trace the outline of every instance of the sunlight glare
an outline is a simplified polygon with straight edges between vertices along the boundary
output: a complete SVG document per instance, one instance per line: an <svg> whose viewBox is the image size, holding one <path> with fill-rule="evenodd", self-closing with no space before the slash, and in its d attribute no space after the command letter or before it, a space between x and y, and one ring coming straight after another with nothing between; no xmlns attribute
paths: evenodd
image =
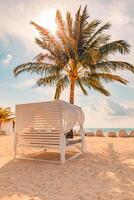
<svg viewBox="0 0 134 200"><path fill-rule="evenodd" d="M36 22L40 25L46 28L52 32L53 33L57 32L56 31L56 24L55 20L56 10L51 10L47 11L43 11L38 15L37 20Z"/></svg>

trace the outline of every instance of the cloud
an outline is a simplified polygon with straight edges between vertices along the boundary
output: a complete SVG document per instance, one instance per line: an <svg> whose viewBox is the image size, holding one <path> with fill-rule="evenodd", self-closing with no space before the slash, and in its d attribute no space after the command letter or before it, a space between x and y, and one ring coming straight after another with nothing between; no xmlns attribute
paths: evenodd
<svg viewBox="0 0 134 200"><path fill-rule="evenodd" d="M96 127L100 128L109 127L118 127L116 128L122 127L126 128L127 127L131 127L133 126L134 116L134 102L132 101L126 101L128 102L121 103L112 99L107 99L102 98L102 99L98 101L96 100L98 99L94 100L94 103L88 104L86 104L83 108L86 117L85 122L85 127Z"/></svg>
<svg viewBox="0 0 134 200"><path fill-rule="evenodd" d="M47 25L49 20L51 23L51 20L55 21L54 16L55 16L56 10L60 4L61 1L57 2L50 1L50 2L42 0L40 0L40 4L38 0L30 0L27 2L24 0L20 1L16 0L7 1L9 0L3 0L5 1L0 1L0 28L1 26L0 33L0 40L5 42L6 47L10 41L9 37L13 37L20 40L25 46L28 51L35 52L39 52L40 50L36 44L35 45L34 37L37 37L38 33L38 32L35 28L30 25L30 21L32 20L40 24L42 24L43 19L45 25L45 20ZM49 12L52 12L51 17L49 16ZM48 16L46 14L47 12ZM41 17L44 16L44 18Z"/></svg>
<svg viewBox="0 0 134 200"><path fill-rule="evenodd" d="M53 87L45 86L47 87L38 87L34 88L34 92L36 92L39 96L40 94L40 98L45 101L52 100L54 99L54 91L55 91Z"/></svg>
<svg viewBox="0 0 134 200"><path fill-rule="evenodd" d="M11 85L11 87L13 87L17 89L23 89L32 88L35 84L35 80L31 79L32 80L23 80L17 83Z"/></svg>
<svg viewBox="0 0 134 200"><path fill-rule="evenodd" d="M1 61L2 64L7 65L12 61L13 57L11 54L7 54L5 58L2 60Z"/></svg>
<svg viewBox="0 0 134 200"><path fill-rule="evenodd" d="M129 103L125 104L127 103L121 103L117 101L111 99L105 100L103 98L103 100L98 103L100 104L94 105L96 104L91 104L91 109L95 112L95 116L97 111L99 113L104 112L105 114L105 116L114 117L118 117L133 116L134 118L134 105L133 101L129 101Z"/></svg>
<svg viewBox="0 0 134 200"><path fill-rule="evenodd" d="M37 47L34 43L34 36L38 33L34 29L29 23L32 19L38 23L42 23L40 16L44 16L43 21L44 19L44 25L49 23L47 22L52 20L51 18L55 16L55 13L58 7L62 11L63 17L66 10L70 10L74 16L74 14L82 3L83 7L88 4L88 8L91 18L101 18L104 22L109 21L114 25L111 31L114 38L120 37L118 38L124 37L133 41L133 33L134 33L132 20L133 16L133 12L128 12L134 5L133 0L129 0L127 1L123 0L118 2L114 0L109 1L103 0L93 1L95 0L78 0L75 8L71 6L72 2L71 0L65 1L61 0L55 1L50 0L49 2L45 0L40 0L40 4L37 0L30 0L27 2L24 0L21 1L13 0L9 1L7 0L3 1L0 1L0 18L5 20L0 20L0 24L1 28L0 31L0 35L3 39L9 35L14 36L20 39L24 42L27 47L35 50L34 45ZM46 13L50 13L49 12L54 14L48 19ZM129 34L129 39L127 34ZM103 12L103 17L102 15Z"/></svg>
<svg viewBox="0 0 134 200"><path fill-rule="evenodd" d="M134 88L134 74L125 70L125 72L121 71L118 72L118 75L124 78L124 79L128 80L127 87L130 88Z"/></svg>
<svg viewBox="0 0 134 200"><path fill-rule="evenodd" d="M7 88L17 89L21 90L34 89L36 88L34 87L36 82L34 78L33 79L31 78L32 79L20 78L21 79L17 80L14 82L13 83L11 82L9 86L9 83L6 81L4 81L0 83L0 87Z"/></svg>
<svg viewBox="0 0 134 200"><path fill-rule="evenodd" d="M107 103L107 104L110 109L111 110L107 113L111 116L126 116L127 114L127 109L126 109L118 102L112 100L108 100Z"/></svg>

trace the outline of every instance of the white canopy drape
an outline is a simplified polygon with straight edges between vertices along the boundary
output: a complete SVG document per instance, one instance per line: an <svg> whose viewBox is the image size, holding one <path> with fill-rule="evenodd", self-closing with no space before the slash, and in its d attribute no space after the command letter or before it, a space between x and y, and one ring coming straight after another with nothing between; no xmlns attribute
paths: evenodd
<svg viewBox="0 0 134 200"><path fill-rule="evenodd" d="M62 104L62 132L65 133L69 132L72 128L73 130L73 128L77 123L80 126L82 126L84 122L84 114L81 108L77 106L70 104L67 103L62 101L63 102L59 102Z"/></svg>

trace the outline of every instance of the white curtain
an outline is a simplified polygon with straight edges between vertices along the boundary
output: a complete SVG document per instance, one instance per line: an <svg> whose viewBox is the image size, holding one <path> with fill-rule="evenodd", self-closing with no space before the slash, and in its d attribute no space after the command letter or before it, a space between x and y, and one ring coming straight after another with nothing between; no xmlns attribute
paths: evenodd
<svg viewBox="0 0 134 200"><path fill-rule="evenodd" d="M62 132L65 133L66 133L73 129L73 128L77 123L79 126L83 126L84 120L84 114L81 108L77 106L69 104L63 103L62 108Z"/></svg>

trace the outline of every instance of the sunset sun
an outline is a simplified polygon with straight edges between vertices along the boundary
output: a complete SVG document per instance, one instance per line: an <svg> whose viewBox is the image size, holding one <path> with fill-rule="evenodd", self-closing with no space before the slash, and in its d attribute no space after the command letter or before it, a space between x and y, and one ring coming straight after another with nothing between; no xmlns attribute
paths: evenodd
<svg viewBox="0 0 134 200"><path fill-rule="evenodd" d="M39 14L37 17L36 22L40 24L42 26L48 29L53 33L57 32L56 31L56 27L55 16L55 10L50 10L48 11L43 11L40 13Z"/></svg>

